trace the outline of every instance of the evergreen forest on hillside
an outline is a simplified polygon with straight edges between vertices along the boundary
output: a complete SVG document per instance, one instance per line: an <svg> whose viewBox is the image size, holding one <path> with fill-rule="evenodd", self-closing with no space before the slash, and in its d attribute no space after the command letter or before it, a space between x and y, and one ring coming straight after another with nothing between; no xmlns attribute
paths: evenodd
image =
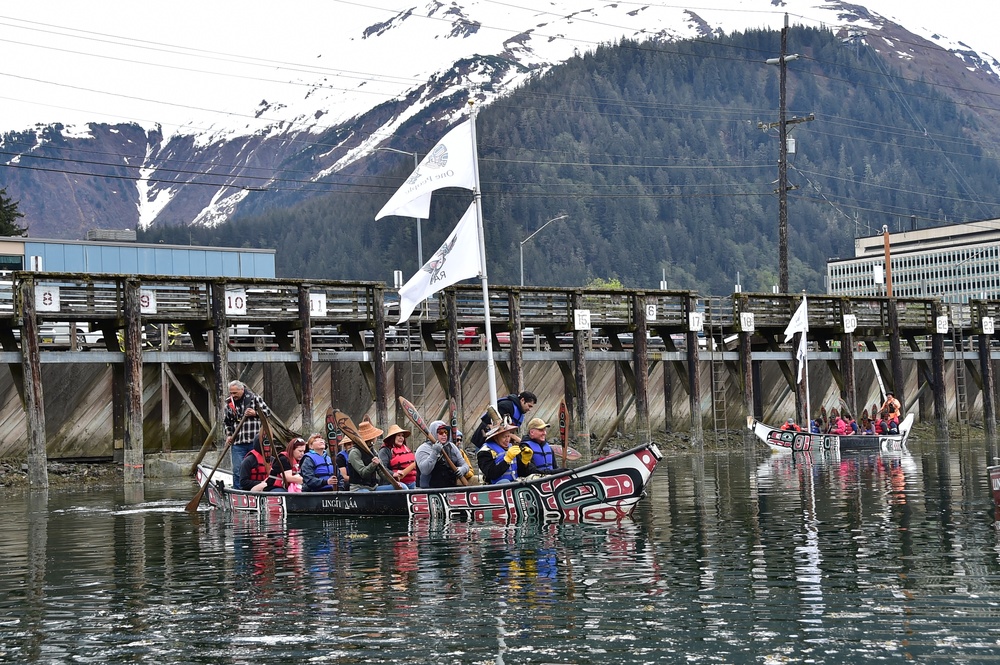
<svg viewBox="0 0 1000 665"><path fill-rule="evenodd" d="M549 219L567 214L523 246L526 285L581 286L597 278L618 279L627 288L657 288L664 275L669 289L692 289L704 295L732 294L738 275L744 291L769 291L778 281L777 131L757 127L778 120L779 69L763 62L780 52L779 32L753 31L715 39L667 44L624 42L569 61L479 112L477 125L490 283L518 284L520 243ZM909 229L912 216L919 227L1000 217L994 201L1000 178L1000 165L975 145L975 119L931 85L902 79L868 45L843 42L827 31L794 27L788 34L789 52L802 55L787 67L787 118L815 115L815 120L794 125L795 154L789 156L789 282L791 291L823 292L826 259L853 256L854 236ZM278 276L392 281L392 271L399 268L407 279L417 268L414 221L396 217L374 222L374 215L409 171L405 157L389 160L379 152L380 188L359 165L354 184L290 207L273 207L211 229L164 227L143 232L141 241L276 248ZM423 256L426 261L452 229L472 198L467 191L436 192L430 218L422 222ZM409 140L409 149L425 154L444 132Z"/></svg>

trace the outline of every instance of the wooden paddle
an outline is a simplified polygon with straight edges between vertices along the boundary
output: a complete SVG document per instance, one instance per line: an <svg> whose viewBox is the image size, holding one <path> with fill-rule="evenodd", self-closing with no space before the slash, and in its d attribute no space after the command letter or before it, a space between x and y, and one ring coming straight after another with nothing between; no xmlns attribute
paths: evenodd
<svg viewBox="0 0 1000 665"><path fill-rule="evenodd" d="M184 509L188 512L196 512L203 496L215 472L232 446L247 417L246 410L244 413L234 430L233 434L223 449L205 481L199 488L195 496L188 503Z"/></svg>
<svg viewBox="0 0 1000 665"><path fill-rule="evenodd" d="M326 414L326 434L328 454L331 450L333 452L330 456L333 463L335 482L333 486L333 491L339 491L340 480L341 480L340 470L337 464L337 459L339 452L339 445L340 437L332 407L328 407Z"/></svg>
<svg viewBox="0 0 1000 665"><path fill-rule="evenodd" d="M432 442L436 442L436 435L432 435L426 422L416 409L414 405L405 398L399 395L398 400L409 420L424 434L426 438ZM442 456L452 470L457 474L458 467L446 452L442 450ZM463 476L456 475L456 479L459 484L463 486L467 486L469 481Z"/></svg>
<svg viewBox="0 0 1000 665"><path fill-rule="evenodd" d="M347 414L335 410L334 415L337 427L356 445L374 459L374 455L367 443L361 437L351 418ZM396 489L406 489L381 463L378 467L381 474Z"/></svg>
<svg viewBox="0 0 1000 665"><path fill-rule="evenodd" d="M562 448L562 464L563 468L567 468L567 453L568 443L567 438L568 416L568 411L565 399L564 397L560 402L558 414L559 430L560 441Z"/></svg>

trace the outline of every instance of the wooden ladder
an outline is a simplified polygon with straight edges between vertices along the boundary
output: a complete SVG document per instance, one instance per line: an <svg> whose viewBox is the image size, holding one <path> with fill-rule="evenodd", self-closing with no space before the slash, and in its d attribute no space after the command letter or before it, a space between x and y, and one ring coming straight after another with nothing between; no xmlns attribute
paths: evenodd
<svg viewBox="0 0 1000 665"><path fill-rule="evenodd" d="M708 344L707 350L711 355L711 380L713 423L713 429L718 443L722 443L723 434L727 431L727 386L728 372L722 355L725 350L724 333L722 328L721 305L721 298L713 298L708 301L706 316L708 334L707 338Z"/></svg>

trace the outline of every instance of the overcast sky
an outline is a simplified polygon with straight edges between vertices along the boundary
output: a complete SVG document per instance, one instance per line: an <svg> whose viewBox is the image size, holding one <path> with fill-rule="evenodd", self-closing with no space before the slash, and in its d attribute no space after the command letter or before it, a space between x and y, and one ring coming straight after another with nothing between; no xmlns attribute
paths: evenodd
<svg viewBox="0 0 1000 665"><path fill-rule="evenodd" d="M162 122L169 133L192 118L197 123L225 122L224 110L248 119L261 100L287 95L291 78L314 80L335 71L357 77L371 76L375 86L393 81L398 87L427 73L416 70L424 45L410 45L398 52L352 57L363 27L389 19L400 9L426 6L418 0L288 0L280 5L259 0L174 0L169 3L138 3L133 0L35 0L6 3L0 11L0 130L23 129L40 122L135 121L145 125ZM915 30L926 28L1000 57L1000 39L995 35L1000 17L1000 0L861 0L862 4ZM781 11L789 11L791 22L811 24L830 15L816 10L821 0L789 0L778 9L768 0L695 0L687 4L655 1L635 4L689 7L694 11L727 8L726 26L734 29L777 22ZM522 2L477 1L481 14L500 25ZM593 6L578 0L580 8Z"/></svg>

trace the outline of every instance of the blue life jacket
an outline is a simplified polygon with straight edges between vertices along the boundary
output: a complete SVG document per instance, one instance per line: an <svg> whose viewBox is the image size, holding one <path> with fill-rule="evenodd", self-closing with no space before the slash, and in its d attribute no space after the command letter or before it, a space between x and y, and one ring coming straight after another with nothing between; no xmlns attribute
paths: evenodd
<svg viewBox="0 0 1000 665"><path fill-rule="evenodd" d="M529 438L522 441L520 445L523 449L526 446L530 448L533 453L531 461L539 471L548 472L555 470L555 458L554 453L550 445L546 442L539 442Z"/></svg>
<svg viewBox="0 0 1000 665"><path fill-rule="evenodd" d="M507 471L497 479L493 481L493 484L516 481L518 477L517 472L518 462L516 458L511 462ZM485 442L484 447L489 449L493 454L495 464L498 459L503 459L507 451L503 448L494 440Z"/></svg>
<svg viewBox="0 0 1000 665"><path fill-rule="evenodd" d="M312 459L314 463L316 477L324 481L335 475L336 471L333 460L326 454L321 455L314 451L310 451L305 454Z"/></svg>

